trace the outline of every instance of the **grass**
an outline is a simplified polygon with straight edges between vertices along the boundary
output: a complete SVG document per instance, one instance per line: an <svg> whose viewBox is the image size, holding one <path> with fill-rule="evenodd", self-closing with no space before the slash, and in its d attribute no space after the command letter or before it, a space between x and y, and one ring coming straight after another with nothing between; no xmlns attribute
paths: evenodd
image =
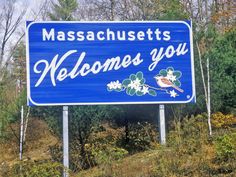
<svg viewBox="0 0 236 177"><path fill-rule="evenodd" d="M158 156L158 151L156 150L149 150L151 151L147 151L135 154L127 157L121 160L104 165L95 167L91 169L87 170L85 170L76 175L78 177L94 177L110 176L131 177L136 177L140 176L144 177L148 174L152 174L154 171L156 163L156 159Z"/></svg>
<svg viewBox="0 0 236 177"><path fill-rule="evenodd" d="M103 159L102 163L96 162L97 165L86 170L72 173L70 176L83 177L160 177L199 176L234 177L236 173L236 127L220 128L213 129L213 137L209 137L206 121L203 117L186 118L181 122L173 122L167 137L167 144L163 146L157 144L150 149L142 152L138 149L134 150L131 154L126 154L117 160L111 157L107 157L107 151L111 148L118 148L115 140L112 144L109 140L114 138L118 140L121 133L119 129L112 129L108 126L105 131L98 133L92 135L94 141L100 145L100 149L97 152ZM58 167L60 172L60 166L52 161L48 152L49 146L58 141L48 130L46 123L37 119L31 122L29 129L30 134L27 138L28 142L25 151L24 157L26 161L25 168L30 170L34 169L35 175L39 172L38 176L44 172L49 175L54 174L53 169L49 174L47 168L51 165L56 168L55 174L58 173ZM5 162L11 165L18 162L17 141L11 141L1 146L0 153L1 157L0 162ZM140 133L142 132L139 127L134 129ZM111 156L121 151L112 151ZM139 134L135 140L142 139ZM95 147L91 146L93 152ZM145 133L142 137L147 137Z"/></svg>

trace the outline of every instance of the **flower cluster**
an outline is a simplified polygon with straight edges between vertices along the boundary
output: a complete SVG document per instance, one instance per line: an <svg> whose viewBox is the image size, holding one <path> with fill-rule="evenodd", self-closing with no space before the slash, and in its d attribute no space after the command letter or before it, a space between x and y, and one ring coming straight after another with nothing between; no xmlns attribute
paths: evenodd
<svg viewBox="0 0 236 177"><path fill-rule="evenodd" d="M122 84L117 80L118 81L113 81L108 84L107 85L107 89L110 91L114 90L121 91L122 89Z"/></svg>
<svg viewBox="0 0 236 177"><path fill-rule="evenodd" d="M155 90L148 88L150 87L145 84L145 78L143 78L143 73L139 71L135 74L131 74L129 77L129 78L123 80L121 84L118 80L116 81L110 82L107 86L108 91L122 91L126 90L126 94L130 95L131 96L137 95L138 96L142 96L148 94L152 96L156 96L157 95Z"/></svg>
<svg viewBox="0 0 236 177"><path fill-rule="evenodd" d="M131 74L127 79L124 79L121 83L119 80L115 81L111 81L111 82L107 84L107 90L110 91L118 91L116 92L126 91L126 94L132 96L136 95L137 96L142 96L147 94L153 96L157 96L157 91L163 91L170 95L170 97L176 98L174 97L179 96L174 89L170 90L166 87L163 87L159 88L155 87L145 84L146 81L141 71L140 71L135 74ZM173 69L175 68L171 67L166 68L168 69L163 69L155 76L164 77L167 79L171 82L171 88L174 88L181 91L180 87L179 89L176 88L181 86L181 81L180 83L179 79L182 75L183 74L179 71Z"/></svg>

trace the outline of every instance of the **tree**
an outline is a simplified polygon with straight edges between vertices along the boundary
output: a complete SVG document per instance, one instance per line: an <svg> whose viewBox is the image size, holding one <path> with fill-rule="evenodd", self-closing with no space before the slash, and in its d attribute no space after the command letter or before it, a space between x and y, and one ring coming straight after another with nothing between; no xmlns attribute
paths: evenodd
<svg viewBox="0 0 236 177"><path fill-rule="evenodd" d="M49 12L48 14L51 20L56 20L61 21L59 20L69 21L74 20L73 13L77 10L78 4L76 0L58 0L58 2L56 3L52 2L52 12Z"/></svg>
<svg viewBox="0 0 236 177"><path fill-rule="evenodd" d="M13 73L13 77L16 79L17 83L17 88L18 92L21 92L26 86L26 53L25 46L23 42L21 42L17 45L16 49L13 54Z"/></svg>
<svg viewBox="0 0 236 177"><path fill-rule="evenodd" d="M234 29L228 32L223 35L219 35L214 42L211 49L207 53L205 56L211 59L210 62L210 72L212 80L212 97L213 111L221 111L225 112L234 111L236 104L236 59L235 61L236 55L236 27Z"/></svg>
<svg viewBox="0 0 236 177"><path fill-rule="evenodd" d="M178 0L159 0L158 5L161 6L160 10L157 17L161 20L185 20L189 19L189 15L184 9L184 7L182 3Z"/></svg>
<svg viewBox="0 0 236 177"><path fill-rule="evenodd" d="M2 5L0 9L0 34L0 81L1 81L4 75L5 70L7 67L9 63L12 56L14 50L18 43L20 42L24 35L20 34L21 35L16 36L16 40L14 42L13 49L9 52L8 53L8 57L6 54L6 50L9 42L12 38L15 33L18 29L23 18L26 12L26 8L23 8L20 12L20 13L16 15L15 11L16 9L16 5L15 0L4 0Z"/></svg>
<svg viewBox="0 0 236 177"><path fill-rule="evenodd" d="M90 161L89 154L87 154L85 146L89 143L89 139L91 139L91 133L97 131L95 130L99 128L99 126L102 121L102 120L106 120L110 115L108 110L106 106L71 106L69 110L70 112L69 116L70 118L70 122L69 126L70 130L70 143L72 151L71 155L72 163L72 169L74 166L74 164L79 164L80 168L85 169L89 167ZM80 157L77 156L79 155Z"/></svg>

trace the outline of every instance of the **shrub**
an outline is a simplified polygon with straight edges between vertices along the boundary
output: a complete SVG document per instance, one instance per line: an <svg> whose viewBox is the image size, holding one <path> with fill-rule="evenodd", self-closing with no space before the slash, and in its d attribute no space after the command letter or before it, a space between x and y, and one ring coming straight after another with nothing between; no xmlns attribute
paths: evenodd
<svg viewBox="0 0 236 177"><path fill-rule="evenodd" d="M229 127L235 124L236 124L236 117L232 114L228 114L224 115L223 113L219 112L212 114L212 126L216 128L222 128L222 127L224 128Z"/></svg>
<svg viewBox="0 0 236 177"><path fill-rule="evenodd" d="M97 163L101 165L102 164L108 164L115 160L119 160L125 157L128 153L129 152L124 149L117 147L115 147L107 145L102 148L100 146L99 148L95 148L92 152L92 154L93 154L95 158Z"/></svg>
<svg viewBox="0 0 236 177"><path fill-rule="evenodd" d="M216 155L217 159L221 161L227 161L232 158L235 157L236 153L236 133L233 133L235 134L219 136L215 141Z"/></svg>
<svg viewBox="0 0 236 177"><path fill-rule="evenodd" d="M174 147L176 148L178 153L183 154L191 154L195 153L201 149L202 144L206 143L208 141L207 136L207 126L206 119L205 115L198 115L196 116L191 116L190 118L186 117L184 118L182 122L181 122L177 120L173 121L172 127L173 130L169 132L167 140L168 140L167 146Z"/></svg>
<svg viewBox="0 0 236 177"><path fill-rule="evenodd" d="M94 132L90 138L90 144L86 144L86 150L90 151L92 154L95 160L98 165L105 164L109 164L111 161L123 159L122 158L129 153L129 152L122 148L117 146L117 142L120 140L121 136L122 129L117 128L113 128L108 124L103 124L103 125L99 127L99 131L98 129L94 131Z"/></svg>
<svg viewBox="0 0 236 177"><path fill-rule="evenodd" d="M128 134L127 135L122 137L120 144L120 146L128 150L131 154L134 153L150 149L154 148L157 143L157 141L158 137L156 128L153 127L150 123L146 122L139 122L135 124L134 123L129 126Z"/></svg>
<svg viewBox="0 0 236 177"><path fill-rule="evenodd" d="M11 170L6 174L6 176L19 177L50 177L54 176L55 177L59 177L62 175L63 169L63 165L59 163L47 162L21 162L16 164L15 164Z"/></svg>
<svg viewBox="0 0 236 177"><path fill-rule="evenodd" d="M172 130L168 134L167 141L167 145L160 148L158 152L158 156L156 158L156 166L154 170L155 176L159 177L166 176L199 176L203 175L210 176L209 172L210 166L210 160L208 159L212 152L210 148L210 144L208 140L207 121L205 114L201 115L193 116L189 117L185 117L182 121L178 120L174 120L172 124Z"/></svg>

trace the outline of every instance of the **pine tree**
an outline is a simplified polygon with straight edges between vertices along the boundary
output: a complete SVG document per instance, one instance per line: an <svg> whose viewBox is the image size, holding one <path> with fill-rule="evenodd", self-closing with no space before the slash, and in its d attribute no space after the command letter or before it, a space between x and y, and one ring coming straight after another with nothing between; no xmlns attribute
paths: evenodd
<svg viewBox="0 0 236 177"><path fill-rule="evenodd" d="M48 14L51 20L60 21L70 21L74 20L73 13L77 10L78 4L76 0L58 0L58 2L56 3L52 2L52 12L48 12L50 13Z"/></svg>

